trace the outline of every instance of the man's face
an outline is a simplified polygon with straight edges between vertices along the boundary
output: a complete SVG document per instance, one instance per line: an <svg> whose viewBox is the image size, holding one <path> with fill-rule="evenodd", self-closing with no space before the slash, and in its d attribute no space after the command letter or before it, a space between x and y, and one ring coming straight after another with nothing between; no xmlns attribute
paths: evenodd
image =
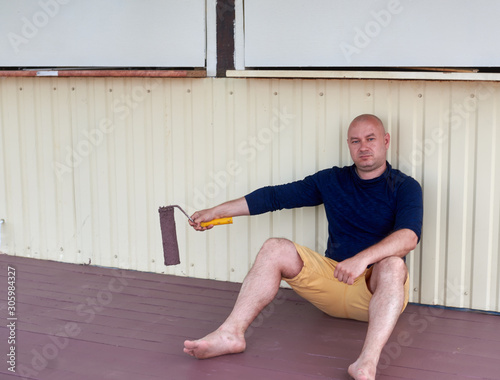
<svg viewBox="0 0 500 380"><path fill-rule="evenodd" d="M351 156L358 170L358 174L363 178L363 174L375 173L376 171L378 176L382 174L377 172L378 169L385 170L386 157L386 153L389 147L390 138L389 134L385 132L382 126L375 119L367 118L362 120L353 122L350 126L348 132L348 144Z"/></svg>

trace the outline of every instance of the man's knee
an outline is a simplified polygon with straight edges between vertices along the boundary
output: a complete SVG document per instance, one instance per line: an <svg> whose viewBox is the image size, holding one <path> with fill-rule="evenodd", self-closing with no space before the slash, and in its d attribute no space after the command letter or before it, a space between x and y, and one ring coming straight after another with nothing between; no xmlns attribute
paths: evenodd
<svg viewBox="0 0 500 380"><path fill-rule="evenodd" d="M393 256L392 257L388 257L375 264L374 263L373 275L378 279L389 278L395 281L400 281L405 282L408 274L408 271L405 263L403 259L399 257Z"/></svg>
<svg viewBox="0 0 500 380"><path fill-rule="evenodd" d="M288 250L295 246L294 245L291 241L285 238L270 238L265 241L263 245L262 250L268 250L277 251Z"/></svg>
<svg viewBox="0 0 500 380"><path fill-rule="evenodd" d="M269 238L263 245L257 257L257 260L262 260L271 261L279 267L282 273L283 277L292 278L298 274L302 268L303 264L302 260L299 255L293 242L284 238Z"/></svg>
<svg viewBox="0 0 500 380"><path fill-rule="evenodd" d="M258 257L269 259L280 260L286 260L288 256L292 256L296 254L295 246L290 240L283 238L270 238L265 241L261 249L260 249Z"/></svg>

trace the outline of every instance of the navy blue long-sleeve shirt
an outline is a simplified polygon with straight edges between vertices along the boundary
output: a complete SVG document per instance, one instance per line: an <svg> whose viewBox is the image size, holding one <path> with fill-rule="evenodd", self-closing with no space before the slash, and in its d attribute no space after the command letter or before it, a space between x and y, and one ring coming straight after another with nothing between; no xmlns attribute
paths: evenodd
<svg viewBox="0 0 500 380"><path fill-rule="evenodd" d="M387 162L387 168L382 176L369 180L363 180L358 176L354 165L342 168L336 167L320 171L301 180L283 185L263 187L245 196L251 216L271 211L324 204L327 219L329 235L325 256L340 262L377 243L393 232L405 228L412 230L420 240L423 215L422 190L417 181L392 167Z"/></svg>

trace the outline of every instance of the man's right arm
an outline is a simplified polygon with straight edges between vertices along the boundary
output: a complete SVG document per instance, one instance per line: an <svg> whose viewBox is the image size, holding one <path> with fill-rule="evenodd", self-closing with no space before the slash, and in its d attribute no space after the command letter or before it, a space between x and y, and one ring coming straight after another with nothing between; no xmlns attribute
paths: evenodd
<svg viewBox="0 0 500 380"><path fill-rule="evenodd" d="M211 208L198 211L194 213L191 217L194 221L194 223L190 221L189 223L195 230L200 231L204 231L213 227L213 225L206 227L201 227L200 223L210 221L214 219L226 217L230 217L250 215L249 208L245 196L237 199L226 202Z"/></svg>
<svg viewBox="0 0 500 380"><path fill-rule="evenodd" d="M271 211L308 206L317 206L323 202L321 193L317 184L317 179L319 175L328 175L329 172L325 170L312 176L308 176L302 180L282 185L262 187L241 198L226 202L212 208L207 209L195 212L192 216L194 223L190 221L190 225L198 231L203 231L212 228L213 226L205 227L201 227L200 223L210 221L218 218L248 215L256 215Z"/></svg>

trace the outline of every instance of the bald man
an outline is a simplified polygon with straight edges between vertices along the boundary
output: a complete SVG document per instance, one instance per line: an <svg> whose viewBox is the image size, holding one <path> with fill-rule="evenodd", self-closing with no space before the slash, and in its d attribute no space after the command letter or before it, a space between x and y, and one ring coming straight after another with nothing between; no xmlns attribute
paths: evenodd
<svg viewBox="0 0 500 380"><path fill-rule="evenodd" d="M214 226L201 227L200 223L221 217L255 215L271 211L324 204L329 234L325 256L284 238L270 238L264 243L243 283L232 312L217 330L198 340L184 342L184 352L200 360L226 354L244 352L246 345L244 334L252 322L277 294L281 280L285 280L297 293L331 316L367 321L368 327L364 345L358 359L348 367L348 373L355 379L374 379L380 355L408 301L409 293L409 279L404 257L415 248L420 238L423 214L421 187L414 179L393 168L385 159L391 139L379 117L367 114L356 117L349 126L347 143L354 165L326 169L298 181L283 185L263 187L243 197L208 209L195 212L190 223L195 230L204 231Z"/></svg>

